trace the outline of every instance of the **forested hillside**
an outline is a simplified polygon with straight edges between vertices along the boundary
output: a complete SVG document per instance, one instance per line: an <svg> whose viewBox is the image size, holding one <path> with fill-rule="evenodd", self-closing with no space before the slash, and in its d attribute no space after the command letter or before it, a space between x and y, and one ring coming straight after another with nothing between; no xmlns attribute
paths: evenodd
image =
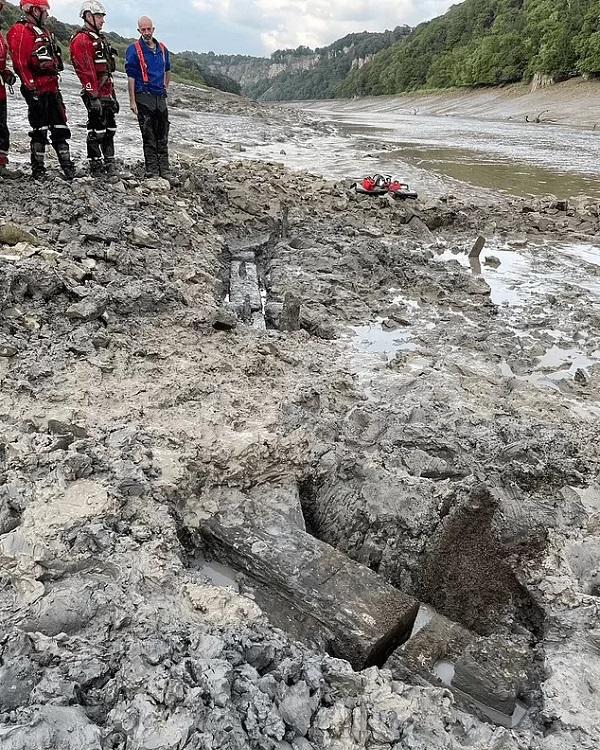
<svg viewBox="0 0 600 750"><path fill-rule="evenodd" d="M391 94L424 87L439 88L458 86L493 85L530 79L537 73L559 80L574 75L600 73L600 0L467 0L462 4L452 7L445 15L417 27L409 38L379 52L370 63L352 72L336 91L338 96Z"/></svg>
<svg viewBox="0 0 600 750"><path fill-rule="evenodd" d="M237 93L241 92L239 86L236 82L222 75L215 75L204 69L196 62L179 54L171 53L172 72L174 79L180 82L195 84L205 84L222 90ZM69 41L78 26L66 24L55 18L51 18L48 25L54 32L61 45L65 61L69 60L68 49ZM117 66L119 70L124 70L124 56L127 46L134 40L122 37L116 33L108 32L107 34L118 53ZM17 6L7 3L0 15L2 26L5 30L22 17L22 13Z"/></svg>

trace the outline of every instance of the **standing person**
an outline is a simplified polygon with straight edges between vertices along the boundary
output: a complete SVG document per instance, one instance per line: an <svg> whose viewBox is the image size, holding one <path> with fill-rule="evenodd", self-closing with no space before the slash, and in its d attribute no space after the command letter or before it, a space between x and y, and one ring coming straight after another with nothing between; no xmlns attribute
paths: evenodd
<svg viewBox="0 0 600 750"><path fill-rule="evenodd" d="M84 23L83 27L75 33L70 42L70 55L76 73L83 87L81 95L88 112L87 135L87 155L90 162L90 173L94 176L100 175L104 169L109 177L116 173L114 157L114 139L116 131L115 115L119 108L116 98L112 74L116 69L115 52L102 31L105 21L106 12L102 4L96 0L84 0L79 14Z"/></svg>
<svg viewBox="0 0 600 750"><path fill-rule="evenodd" d="M16 82L16 78L14 74L7 66L7 59L8 49L7 44L2 34L0 32L0 176L7 175L8 156L9 146L9 132L7 124L7 108L6 85L11 86ZM0 13L3 9L5 4L4 0L0 0Z"/></svg>
<svg viewBox="0 0 600 750"><path fill-rule="evenodd" d="M52 32L44 27L50 13L48 0L20 0L20 6L25 16L11 27L7 35L7 41L15 70L21 80L21 92L28 106L28 115L30 126L32 176L39 179L45 175L45 155L49 130L51 142L65 176L69 180L75 176L75 168L71 159L68 141L71 135L67 122L65 107L59 88L59 74L63 69L61 50Z"/></svg>
<svg viewBox="0 0 600 750"><path fill-rule="evenodd" d="M139 40L127 48L125 65L128 81L130 107L133 113L137 115L143 140L146 177L161 176L168 179L170 175L168 148L169 125L167 103L167 91L170 81L170 55L165 45L154 38L154 28L152 20L147 17L141 17L138 21Z"/></svg>

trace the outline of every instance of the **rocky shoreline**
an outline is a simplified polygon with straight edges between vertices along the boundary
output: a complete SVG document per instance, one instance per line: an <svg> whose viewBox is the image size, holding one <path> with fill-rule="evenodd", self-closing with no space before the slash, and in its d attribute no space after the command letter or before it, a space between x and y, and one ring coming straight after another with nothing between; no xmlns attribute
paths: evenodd
<svg viewBox="0 0 600 750"><path fill-rule="evenodd" d="M346 184L202 150L185 158L185 142L179 149L181 187L137 178L135 168L102 187L87 178L39 185L23 180L0 183L4 216L0 231L0 744L8 750L55 748L63 750L264 748L270 750L432 748L485 750L596 748L598 743L600 492L598 481L600 350L597 265L569 255L570 248L592 245L600 224L598 203L462 195L408 202L357 197ZM220 103L265 124L270 111L229 98ZM478 269L468 265L467 254L479 234L487 238ZM299 122L278 110L274 139ZM190 106L219 115L219 101L201 96ZM521 262L524 284L500 273Z"/></svg>

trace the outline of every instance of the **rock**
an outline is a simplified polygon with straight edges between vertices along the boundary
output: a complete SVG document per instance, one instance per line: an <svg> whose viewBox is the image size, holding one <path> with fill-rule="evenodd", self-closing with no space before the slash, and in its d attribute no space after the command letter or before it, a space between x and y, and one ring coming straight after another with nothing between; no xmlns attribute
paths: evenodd
<svg viewBox="0 0 600 750"><path fill-rule="evenodd" d="M283 304L275 302L267 302L265 309L265 321L268 328L272 328L279 329L281 324L281 318L283 310Z"/></svg>
<svg viewBox="0 0 600 750"><path fill-rule="evenodd" d="M238 324L238 317L234 308L228 304L224 304L218 308L213 317L213 327L218 330L234 330Z"/></svg>
<svg viewBox="0 0 600 750"><path fill-rule="evenodd" d="M434 242L434 236L431 231L425 223L417 216L413 215L408 222L407 225L418 237L425 241L430 242Z"/></svg>
<svg viewBox="0 0 600 750"><path fill-rule="evenodd" d="M490 255L485 257L484 264L488 266L496 268L500 266L501 265L501 261L500 260L497 256Z"/></svg>
<svg viewBox="0 0 600 750"><path fill-rule="evenodd" d="M579 384L584 385L588 384L589 378L585 370L581 368L577 368L574 375L574 381ZM1 351L0 347L0 356L2 356Z"/></svg>
<svg viewBox="0 0 600 750"><path fill-rule="evenodd" d="M28 231L14 224L7 223L0 225L0 244L11 246L15 246L22 242L36 247L39 243L38 239Z"/></svg>
<svg viewBox="0 0 600 750"><path fill-rule="evenodd" d="M88 269L76 263L62 258L59 266L61 271L68 277L79 283L83 282L89 275L89 269Z"/></svg>
<svg viewBox="0 0 600 750"><path fill-rule="evenodd" d="M91 584L84 587L78 587L74 582L69 585L60 585L31 605L29 613L23 618L22 627L25 632L40 632L47 636L55 636L60 633L74 634L79 632L98 615L98 604Z"/></svg>
<svg viewBox="0 0 600 750"><path fill-rule="evenodd" d="M452 686L483 704L510 716L515 710L518 696L522 693L528 681L528 673L531 658L527 644L508 643L500 636L491 636L487 639L481 638L469 644L455 663L455 672L452 681Z"/></svg>
<svg viewBox="0 0 600 750"><path fill-rule="evenodd" d="M14 345L6 341L0 340L0 357L6 358L10 358L15 356L18 352L18 348Z"/></svg>
<svg viewBox="0 0 600 750"><path fill-rule="evenodd" d="M171 190L171 185L170 181L161 177L155 177L144 180L144 187L154 192L165 192Z"/></svg>
<svg viewBox="0 0 600 750"><path fill-rule="evenodd" d="M285 295L280 320L279 328L283 331L296 331L300 329L300 314L301 306L300 299L292 292L287 291Z"/></svg>
<svg viewBox="0 0 600 750"><path fill-rule="evenodd" d="M54 263L62 256L59 252L46 248L42 248L38 254L42 259L49 263Z"/></svg>
<svg viewBox="0 0 600 750"><path fill-rule="evenodd" d="M398 315L393 315L395 316L384 319L381 324L382 329L389 331L397 330L399 328L408 326L412 323L407 319Z"/></svg>
<svg viewBox="0 0 600 750"><path fill-rule="evenodd" d="M71 434L79 439L87 436L87 430L82 426L76 423L73 412L68 410L62 410L49 413L46 418L46 423L49 434L62 435Z"/></svg>
<svg viewBox="0 0 600 750"><path fill-rule="evenodd" d="M307 331L312 335L325 340L332 340L336 338L336 333L335 328L324 313L308 310L301 306L300 313L300 322L301 328Z"/></svg>
<svg viewBox="0 0 600 750"><path fill-rule="evenodd" d="M108 300L99 298L88 297L83 300L68 307L65 314L69 319L87 322L92 321L102 316L106 309Z"/></svg>
<svg viewBox="0 0 600 750"><path fill-rule="evenodd" d="M286 724L297 732L300 736L305 736L309 731L313 709L313 704L308 686L304 681L300 681L286 690L285 694L278 707L279 713Z"/></svg>
<svg viewBox="0 0 600 750"><path fill-rule="evenodd" d="M383 707L377 706L368 720L368 724L373 740L378 743L389 744L397 742L402 737L402 719L394 709L393 705Z"/></svg>
<svg viewBox="0 0 600 750"><path fill-rule="evenodd" d="M293 750L315 750L315 746L311 743L304 737L298 737L293 740L292 743Z"/></svg>
<svg viewBox="0 0 600 750"><path fill-rule="evenodd" d="M131 230L131 239L132 243L140 247L153 248L157 247L159 243L157 235L153 232L147 230L142 227L136 226Z"/></svg>
<svg viewBox="0 0 600 750"><path fill-rule="evenodd" d="M101 739L101 730L90 721L81 706L68 707L51 704L34 708L25 721L21 720L18 724L0 725L0 746L5 750L31 750L35 748L60 748L60 750L103 750Z"/></svg>
<svg viewBox="0 0 600 750"><path fill-rule="evenodd" d="M0 712L11 711L28 702L31 691L35 683L34 674L34 667L29 658L22 656L11 659L10 663L6 663L0 667Z"/></svg>

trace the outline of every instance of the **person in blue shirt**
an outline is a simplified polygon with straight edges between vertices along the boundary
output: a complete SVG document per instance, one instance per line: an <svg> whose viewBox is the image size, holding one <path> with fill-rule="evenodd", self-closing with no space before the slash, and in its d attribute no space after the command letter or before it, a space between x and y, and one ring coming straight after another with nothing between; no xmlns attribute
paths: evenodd
<svg viewBox="0 0 600 750"><path fill-rule="evenodd" d="M147 17L141 17L138 21L139 40L126 49L125 68L128 78L130 107L133 113L137 115L143 141L146 177L160 176L168 179L170 175L168 144L169 124L167 102L167 91L170 81L170 55L165 45L157 41L154 36L155 29L152 20Z"/></svg>

